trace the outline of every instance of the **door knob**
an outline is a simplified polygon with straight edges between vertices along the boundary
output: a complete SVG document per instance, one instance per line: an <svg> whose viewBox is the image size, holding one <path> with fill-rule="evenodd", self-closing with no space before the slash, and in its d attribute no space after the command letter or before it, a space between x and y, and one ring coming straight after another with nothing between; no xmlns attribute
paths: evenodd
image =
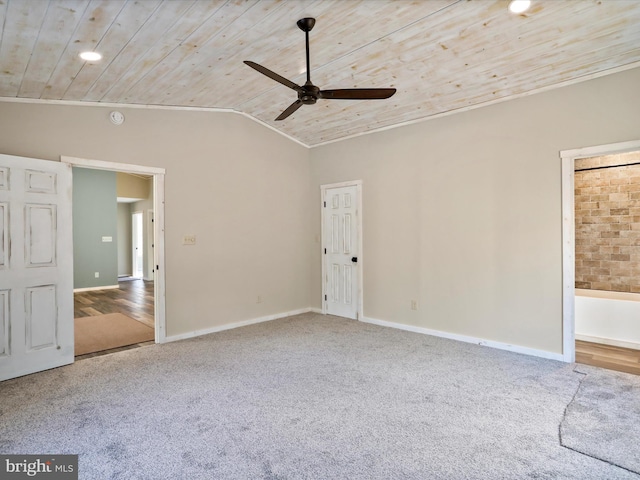
<svg viewBox="0 0 640 480"><path fill-rule="evenodd" d="M357 263L357 259L358 261L357 257L352 257L351 261L355 263Z"/></svg>

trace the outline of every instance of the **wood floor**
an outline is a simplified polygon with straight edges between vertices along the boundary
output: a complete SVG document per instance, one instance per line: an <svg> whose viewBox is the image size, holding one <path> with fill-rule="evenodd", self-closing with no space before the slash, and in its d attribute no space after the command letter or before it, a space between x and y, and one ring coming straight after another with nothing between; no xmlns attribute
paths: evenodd
<svg viewBox="0 0 640 480"><path fill-rule="evenodd" d="M111 313L122 313L143 323L153 328L155 324L154 319L154 285L152 281L145 281L140 279L125 281L119 281L119 288L74 293L74 318L93 316Z"/></svg>
<svg viewBox="0 0 640 480"><path fill-rule="evenodd" d="M151 328L155 328L154 309L154 285L152 281L145 281L141 279L133 279L135 280L119 281L119 288L74 293L74 318L101 315L111 313L122 313L143 323ZM119 348L78 356L74 359L78 360L143 346L155 344L151 341Z"/></svg>
<svg viewBox="0 0 640 480"><path fill-rule="evenodd" d="M580 363L633 374L640 375L640 350L629 349L625 348L587 342L576 340L576 362Z"/></svg>

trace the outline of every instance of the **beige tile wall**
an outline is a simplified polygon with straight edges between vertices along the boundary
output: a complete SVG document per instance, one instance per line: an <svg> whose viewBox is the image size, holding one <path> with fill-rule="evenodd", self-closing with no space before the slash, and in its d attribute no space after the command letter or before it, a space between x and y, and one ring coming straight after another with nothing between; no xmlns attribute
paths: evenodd
<svg viewBox="0 0 640 480"><path fill-rule="evenodd" d="M576 288L612 291L640 293L640 165L632 165L640 162L640 151L631 153L576 160L575 167L576 273ZM596 167L611 167L587 170Z"/></svg>

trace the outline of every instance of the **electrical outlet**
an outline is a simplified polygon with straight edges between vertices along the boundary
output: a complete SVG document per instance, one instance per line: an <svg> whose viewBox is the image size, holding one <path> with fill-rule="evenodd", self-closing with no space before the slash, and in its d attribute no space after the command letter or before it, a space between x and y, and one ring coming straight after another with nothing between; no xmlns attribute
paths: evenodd
<svg viewBox="0 0 640 480"><path fill-rule="evenodd" d="M411 300L411 310L416 310L418 309L417 302L416 300Z"/></svg>
<svg viewBox="0 0 640 480"><path fill-rule="evenodd" d="M95 272L95 278L99 278L99 272Z"/></svg>
<svg viewBox="0 0 640 480"><path fill-rule="evenodd" d="M195 245L196 243L196 236L194 235L185 235L183 238L183 245Z"/></svg>

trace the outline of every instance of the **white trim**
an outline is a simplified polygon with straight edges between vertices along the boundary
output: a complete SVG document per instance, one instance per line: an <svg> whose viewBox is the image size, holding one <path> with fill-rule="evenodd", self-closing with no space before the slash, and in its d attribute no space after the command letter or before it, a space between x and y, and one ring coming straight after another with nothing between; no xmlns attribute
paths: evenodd
<svg viewBox="0 0 640 480"><path fill-rule="evenodd" d="M357 296L358 302L356 315L356 319L364 318L363 301L364 291L363 262L364 264L363 245L363 219L362 188L363 184L362 180L354 180L322 185L320 186L321 196L320 204L321 212L321 231L320 252L322 260L321 263L321 282L322 286L321 303L322 307L318 313L327 314L327 303L324 299L327 294L325 278L327 273L326 262L326 258L324 253L325 243L324 227L326 210L324 206L327 189L355 186L357 198L357 220L358 254L357 271L358 279L358 291Z"/></svg>
<svg viewBox="0 0 640 480"><path fill-rule="evenodd" d="M637 350L640 350L640 343L630 342L612 339L602 337L598 337L586 335L576 334L575 336L576 340L613 346Z"/></svg>
<svg viewBox="0 0 640 480"><path fill-rule="evenodd" d="M132 164L120 163L98 160L89 159L67 156L60 156L60 162L68 163L74 166L93 169L115 171L129 173L134 173L150 175L166 173L166 169L162 168L137 165Z"/></svg>
<svg viewBox="0 0 640 480"><path fill-rule="evenodd" d="M256 318L213 327L201 330L197 330L181 334L165 337L163 343L167 343L219 332L265 322L279 319L301 314L310 312L313 309L307 308L295 310Z"/></svg>
<svg viewBox="0 0 640 480"><path fill-rule="evenodd" d="M442 338L485 346L489 347L537 357L559 361L563 361L564 358L562 354L515 345L473 337L419 327L366 317L362 317L361 321L380 326L394 328L411 332L429 335Z"/></svg>
<svg viewBox="0 0 640 480"><path fill-rule="evenodd" d="M109 285L107 286L86 287L80 288L74 288L73 291L74 293L90 291L94 291L110 289L118 289L120 285Z"/></svg>
<svg viewBox="0 0 640 480"><path fill-rule="evenodd" d="M314 307L309 309L310 312L319 314L323 314L322 310L323 309Z"/></svg>
<svg viewBox="0 0 640 480"><path fill-rule="evenodd" d="M560 156L563 158L571 158L575 159L609 155L633 151L640 150L640 140L634 141L621 142L612 144L592 146L569 150L560 151Z"/></svg>
<svg viewBox="0 0 640 480"><path fill-rule="evenodd" d="M154 304L154 310L156 318L155 327L155 343L163 343L166 335L166 294L165 271L166 267L165 254L165 176L160 174L154 175L153 189L154 209Z"/></svg>
<svg viewBox="0 0 640 480"><path fill-rule="evenodd" d="M308 149L311 147L303 142L277 129L271 125L261 120L246 113L229 108L207 107L175 106L135 104L111 103L80 101L58 100L49 100L25 98L0 97L0 102L15 103L40 104L47 104L71 106L91 107L122 108L153 110L184 111L189 111L237 114L249 119Z"/></svg>
<svg viewBox="0 0 640 480"><path fill-rule="evenodd" d="M153 209L146 209L144 212L145 223L144 228L146 237L145 254L147 261L147 267L144 272L143 280L148 281L153 281L155 272L155 255L150 258L150 252L153 253L154 236L154 221L152 221L153 215Z"/></svg>
<svg viewBox="0 0 640 480"><path fill-rule="evenodd" d="M362 180L351 180L353 181L348 181L340 182L329 184L321 185L321 189L326 189L337 188L353 186L362 186L363 182Z"/></svg>
<svg viewBox="0 0 640 480"><path fill-rule="evenodd" d="M562 289L563 293L562 308L562 322L563 356L564 361L570 363L575 362L575 236L574 213L574 157L562 158L561 173L562 231Z"/></svg>
<svg viewBox="0 0 640 480"><path fill-rule="evenodd" d="M165 228L164 223L165 213L164 209L165 201L164 179L165 169L161 168L81 158L61 155L60 161L71 166L149 175L153 175L153 195L155 256L154 263L161 268L155 270L154 283L154 306L155 328L155 343L164 343L166 332L166 312L165 271L165 252L164 247L165 241L164 236Z"/></svg>
<svg viewBox="0 0 640 480"><path fill-rule="evenodd" d="M560 151L562 177L561 188L562 214L562 255L563 281L562 320L563 342L563 361L568 362L575 362L575 225L574 198L575 194L574 187L574 167L576 159L615 154L636 150L640 150L640 140L631 141Z"/></svg>

